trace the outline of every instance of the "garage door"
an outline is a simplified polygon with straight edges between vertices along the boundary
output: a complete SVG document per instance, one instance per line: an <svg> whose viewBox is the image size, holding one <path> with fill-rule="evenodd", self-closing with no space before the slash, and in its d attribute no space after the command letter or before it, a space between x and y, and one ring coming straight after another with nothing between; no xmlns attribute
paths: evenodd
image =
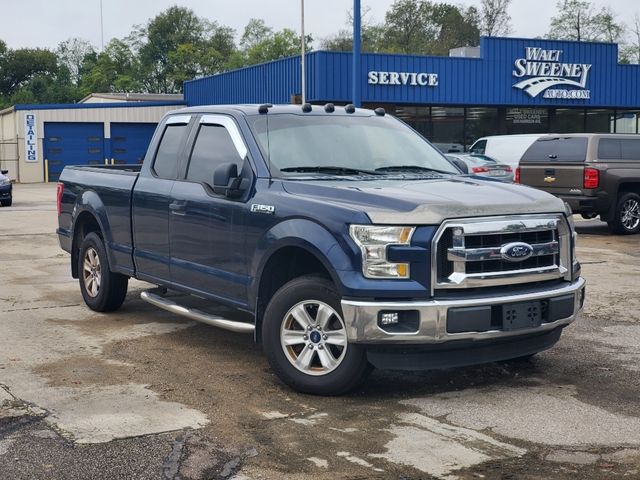
<svg viewBox="0 0 640 480"><path fill-rule="evenodd" d="M141 123L111 123L111 156L114 164L140 164L143 160L157 124Z"/></svg>
<svg viewBox="0 0 640 480"><path fill-rule="evenodd" d="M49 174L49 180L54 181L58 179L64 167L68 165L85 165L104 164L104 131L102 123L78 123L56 122L44 122L44 146L45 158L48 162Z"/></svg>

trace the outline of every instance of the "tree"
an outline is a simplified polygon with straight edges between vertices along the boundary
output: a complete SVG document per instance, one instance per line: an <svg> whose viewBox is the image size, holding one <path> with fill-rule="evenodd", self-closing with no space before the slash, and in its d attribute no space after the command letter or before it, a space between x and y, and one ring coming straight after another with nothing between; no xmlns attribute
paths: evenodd
<svg viewBox="0 0 640 480"><path fill-rule="evenodd" d="M640 64L640 16L636 13L630 28L630 41L620 49L621 63L633 63Z"/></svg>
<svg viewBox="0 0 640 480"><path fill-rule="evenodd" d="M479 16L480 31L482 35L491 36L504 36L512 32L511 25L511 18L508 12L511 0L482 0Z"/></svg>
<svg viewBox="0 0 640 480"><path fill-rule="evenodd" d="M361 26L361 50L364 52L385 52L387 47L386 34L386 29L384 24L377 23L369 18L370 9L366 7L362 11ZM353 30L349 28L342 29L333 36L326 38L321 41L321 49L332 51L351 51L353 43ZM352 26L353 18L353 10L348 11L346 26Z"/></svg>
<svg viewBox="0 0 640 480"><path fill-rule="evenodd" d="M551 19L549 38L582 41L601 41L616 42L620 40L623 32L623 25L617 22L614 12L608 7L603 7L598 12L590 1L582 0L560 0L557 4L558 14Z"/></svg>
<svg viewBox="0 0 640 480"><path fill-rule="evenodd" d="M240 50L237 54L229 56L229 61L226 66L229 68L238 68L244 66L257 64L295 55L299 55L301 50L301 42L299 34L292 30L286 28L276 32L261 19L250 19L245 28L240 41ZM307 51L311 51L312 41L312 36L306 36L305 41L305 47Z"/></svg>
<svg viewBox="0 0 640 480"><path fill-rule="evenodd" d="M71 38L59 44L56 53L59 65L63 66L69 71L72 83L79 85L81 71L85 58L89 55L95 54L95 51L91 43L83 39L77 38Z"/></svg>
<svg viewBox="0 0 640 480"><path fill-rule="evenodd" d="M4 43L0 47L0 95L7 97L11 96L16 90L25 85L37 75L41 75L53 77L57 72L57 59L55 54L49 50L39 49L22 49L14 50L8 49Z"/></svg>

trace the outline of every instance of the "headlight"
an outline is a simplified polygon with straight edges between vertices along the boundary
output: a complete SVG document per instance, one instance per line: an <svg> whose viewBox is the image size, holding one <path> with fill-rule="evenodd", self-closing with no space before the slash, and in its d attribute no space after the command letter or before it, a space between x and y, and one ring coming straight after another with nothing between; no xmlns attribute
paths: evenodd
<svg viewBox="0 0 640 480"><path fill-rule="evenodd" d="M409 278L409 263L390 263L387 258L387 246L392 245L408 245L416 227L361 225L351 225L349 232L351 237L360 248L362 255L362 264L363 274L366 278L381 279L387 279L391 278L404 279Z"/></svg>
<svg viewBox="0 0 640 480"><path fill-rule="evenodd" d="M5 186L10 184L11 183L9 178L8 177L4 177L6 178L0 179L0 186Z"/></svg>

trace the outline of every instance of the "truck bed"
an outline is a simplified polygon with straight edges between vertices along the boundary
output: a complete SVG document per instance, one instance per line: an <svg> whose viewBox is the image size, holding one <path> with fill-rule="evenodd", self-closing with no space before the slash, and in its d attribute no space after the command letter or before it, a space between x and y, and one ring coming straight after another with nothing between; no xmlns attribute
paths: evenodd
<svg viewBox="0 0 640 480"><path fill-rule="evenodd" d="M59 180L64 186L59 233L63 236L67 235L68 240L62 245L65 250L71 251L72 213L78 196L84 197L83 205L89 205L94 215L101 224L101 229L105 236L105 243L111 259L113 270L123 274L132 275L134 271L132 256L133 243L131 221L131 206L132 192L141 168L139 165L119 165L113 166L106 165L102 166L70 166L65 168Z"/></svg>

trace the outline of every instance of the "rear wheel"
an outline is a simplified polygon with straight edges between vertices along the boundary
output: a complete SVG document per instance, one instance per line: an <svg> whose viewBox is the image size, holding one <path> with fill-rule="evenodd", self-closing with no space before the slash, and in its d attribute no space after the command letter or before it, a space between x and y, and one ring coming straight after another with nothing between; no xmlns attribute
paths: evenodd
<svg viewBox="0 0 640 480"><path fill-rule="evenodd" d="M340 298L333 284L323 277L305 276L291 281L278 290L271 300L266 310L262 328L265 353L271 366L280 379L292 388L301 392L322 395L338 395L353 389L364 380L371 369L363 346L348 343L345 323L342 316Z"/></svg>
<svg viewBox="0 0 640 480"><path fill-rule="evenodd" d="M613 220L608 222L609 227L614 233L623 234L635 234L640 232L640 195L629 192L621 195L618 200Z"/></svg>
<svg viewBox="0 0 640 480"><path fill-rule="evenodd" d="M126 296L128 285L128 277L111 271L109 265L105 247L102 239L97 233L91 232L84 239L81 245L78 260L78 266L80 289L85 302L93 311L106 312L117 310L122 304Z"/></svg>

